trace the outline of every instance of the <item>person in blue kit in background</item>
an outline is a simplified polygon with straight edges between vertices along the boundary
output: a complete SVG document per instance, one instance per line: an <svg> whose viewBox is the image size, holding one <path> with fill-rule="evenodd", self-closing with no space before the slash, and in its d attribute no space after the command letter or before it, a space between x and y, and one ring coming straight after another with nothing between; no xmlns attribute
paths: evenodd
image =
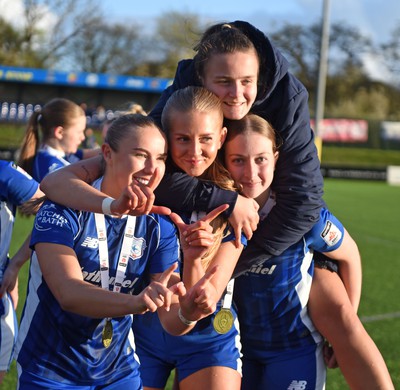
<svg viewBox="0 0 400 390"><path fill-rule="evenodd" d="M179 258L179 246L175 227L168 217L156 214L140 216L113 216L73 210L46 200L37 214L31 239L32 254L27 296L21 320L16 353L19 389L138 389L142 388L131 326L133 314L142 314L148 311L157 311L164 328L178 336L192 329L195 321L213 312L215 307L206 305L207 297L203 295L217 268L210 269L188 292L180 281L179 273L175 272ZM108 131L106 142L102 148L105 165L104 175L92 184L108 195L102 199L102 209L105 214L110 214L109 206L112 196L127 209L131 208L129 195L133 182L149 193L156 187L165 169L167 150L165 136L150 117L139 115L127 115L116 120ZM187 231L186 239L190 244L184 254L191 262L201 258L214 241L209 223L218 214L217 210L202 219L201 225ZM201 298L202 308L193 301ZM193 322L183 322L188 316Z"/></svg>
<svg viewBox="0 0 400 390"><path fill-rule="evenodd" d="M39 184L28 174L23 170L12 162L0 160L0 286L0 295L1 299L0 304L0 385L11 364L17 332L17 322L15 310L17 306L18 298L18 285L16 281L18 270L14 273L14 278L8 275L10 269L16 266L18 256L14 256L9 266L9 250L17 206L21 206L31 200L38 199L44 195L39 188ZM29 258L28 247L26 247L22 257Z"/></svg>
<svg viewBox="0 0 400 390"><path fill-rule="evenodd" d="M48 102L39 110L33 112L29 120L21 147L18 164L30 174L39 182L49 173L64 166L76 161L99 154L99 149L78 149L85 138L86 118L85 113L81 107L72 101L64 98L54 98Z"/></svg>
<svg viewBox="0 0 400 390"><path fill-rule="evenodd" d="M234 300L237 307L240 327L243 358L242 390L289 389L323 389L325 385L325 367L322 353L323 339L311 321L330 309L329 303L342 293L335 290L330 293L334 298L328 300L326 309L316 296L309 302L309 298L314 271L313 252L317 251L338 261L340 275L347 283L349 296L357 296L355 308L351 307L350 299L342 300L342 308L350 307L355 318L360 295L351 282L357 279L352 274L361 274L358 247L342 225L327 209L322 208L319 220L303 238L282 253L252 267L245 273L235 279ZM270 185L272 181L278 156L274 130L265 120L258 116L249 114L240 121L226 121L228 133L223 149L225 165L244 195L256 199L260 207L261 225L278 201ZM352 388L394 389L382 357L365 330L359 334L349 331L340 335L348 343L348 354L361 353L368 344L373 366L361 367L362 372L346 376ZM315 307L312 319L308 312L309 304ZM341 328L341 322L335 319L332 325ZM354 325L359 328L358 324L353 320Z"/></svg>

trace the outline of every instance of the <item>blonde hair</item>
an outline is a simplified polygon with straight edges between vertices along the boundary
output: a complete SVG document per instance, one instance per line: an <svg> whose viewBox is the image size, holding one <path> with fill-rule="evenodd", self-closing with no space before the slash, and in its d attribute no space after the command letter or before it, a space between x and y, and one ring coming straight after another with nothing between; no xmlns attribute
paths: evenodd
<svg viewBox="0 0 400 390"><path fill-rule="evenodd" d="M171 131L173 122L172 119L176 113L185 113L193 111L209 113L216 113L219 126L223 129L223 113L221 100L213 93L202 87L188 86L188 87L175 91L168 100L163 110L161 121L164 132L168 135ZM221 188L227 190L238 191L229 173L220 161L217 158L211 165L198 179L215 184ZM218 249L221 243L228 225L225 217L220 215L212 221L213 232L215 239L214 244L202 258L202 266L206 270Z"/></svg>

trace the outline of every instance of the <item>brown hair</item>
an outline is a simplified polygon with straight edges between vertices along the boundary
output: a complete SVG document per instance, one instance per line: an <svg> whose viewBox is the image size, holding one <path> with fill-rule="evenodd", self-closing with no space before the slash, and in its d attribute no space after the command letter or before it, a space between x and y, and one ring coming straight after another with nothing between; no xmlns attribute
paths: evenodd
<svg viewBox="0 0 400 390"><path fill-rule="evenodd" d="M224 123L228 130L226 140L226 142L234 138L240 134L247 134L253 132L262 135L272 141L273 147L273 151L274 153L278 150L282 143L278 134L269 122L263 118L257 115L253 114L248 114L240 120L233 120L225 119Z"/></svg>
<svg viewBox="0 0 400 390"><path fill-rule="evenodd" d="M133 129L142 128L152 126L158 129L162 135L163 134L161 130L152 117L146 115L140 114L127 114L119 117L114 120L111 124L106 134L104 142L106 143L116 152L118 151L121 144L125 138L129 137Z"/></svg>
<svg viewBox="0 0 400 390"><path fill-rule="evenodd" d="M25 169L29 174L33 175L33 162L38 150L40 142L45 142L50 138L52 138L54 129L59 126L68 127L74 119L85 115L83 109L78 105L70 100L62 98L55 98L46 103L40 110L33 112L29 120L22 143L18 165ZM40 136L39 129L41 132L41 138Z"/></svg>
<svg viewBox="0 0 400 390"><path fill-rule="evenodd" d="M197 53L194 58L194 62L196 77L201 81L204 77L206 65L212 56L216 54L224 54L228 53L253 51L257 57L260 64L260 59L255 46L251 40L243 31L232 24L225 23L221 23L212 26L205 31L199 43L193 48Z"/></svg>

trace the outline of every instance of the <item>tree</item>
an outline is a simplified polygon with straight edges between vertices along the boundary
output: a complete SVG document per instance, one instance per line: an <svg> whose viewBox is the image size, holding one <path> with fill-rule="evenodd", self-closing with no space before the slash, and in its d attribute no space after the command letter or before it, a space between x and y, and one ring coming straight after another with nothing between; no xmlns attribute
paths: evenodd
<svg viewBox="0 0 400 390"><path fill-rule="evenodd" d="M83 28L82 32L73 39L69 44L71 60L75 65L75 69L86 72L121 74L129 74L138 66L143 56L138 32L140 28L131 22L129 25L117 24L107 24L102 17L98 17L92 24Z"/></svg>
<svg viewBox="0 0 400 390"><path fill-rule="evenodd" d="M380 47L387 66L389 70L392 74L394 79L398 86L400 86L400 26L400 22L395 28L392 33L391 39L386 43L382 44Z"/></svg>
<svg viewBox="0 0 400 390"><path fill-rule="evenodd" d="M361 34L358 29L343 22L333 24L331 29L330 42L331 53L336 55L330 57L330 64L331 70L335 73L344 74L349 71L365 74L365 68L363 59L364 55L373 53L373 48L371 40L367 37Z"/></svg>
<svg viewBox="0 0 400 390"><path fill-rule="evenodd" d="M158 17L156 23L157 27L155 32L150 39L151 43L149 46L151 53L150 58L143 63L138 69L147 70L149 76L168 77L173 77L175 73L177 64L181 59L188 58L192 58L195 53L192 49L198 40L203 29L200 23L198 16L189 13L167 12Z"/></svg>
<svg viewBox="0 0 400 390"><path fill-rule="evenodd" d="M319 41L320 28L316 25L310 26L291 24L286 23L284 26L271 34L271 39L278 48L282 51L289 62L290 66L290 71L295 74L299 78L309 91L314 91L316 88L316 83L318 76L318 65Z"/></svg>
<svg viewBox="0 0 400 390"><path fill-rule="evenodd" d="M22 27L9 26L2 19L2 27L7 35L0 38L2 52L0 56L11 54L6 62L10 65L26 66L51 69L62 64L65 69L68 59L68 46L73 39L92 25L96 18L99 8L94 0L23 0L23 19ZM14 55L17 50L18 55Z"/></svg>

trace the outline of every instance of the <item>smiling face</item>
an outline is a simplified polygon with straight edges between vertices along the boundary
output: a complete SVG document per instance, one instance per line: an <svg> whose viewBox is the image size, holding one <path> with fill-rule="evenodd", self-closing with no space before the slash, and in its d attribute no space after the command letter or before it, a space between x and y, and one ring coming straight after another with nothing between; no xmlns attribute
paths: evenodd
<svg viewBox="0 0 400 390"><path fill-rule="evenodd" d="M257 85L259 66L259 62L255 50L249 50L245 51L236 51L232 53L214 54L209 58L207 63L204 68L204 75L202 78L203 86L221 99L224 116L225 118L238 120L243 118L250 110L256 98L257 92Z"/></svg>
<svg viewBox="0 0 400 390"><path fill-rule="evenodd" d="M214 110L203 112L197 110L193 110L189 112L181 112L175 111L170 120L169 141L170 154L172 159L177 166L189 175L195 177L200 176L209 168L216 158L217 154L223 143L226 135L226 129L222 127L221 114L219 110Z"/></svg>
<svg viewBox="0 0 400 390"><path fill-rule="evenodd" d="M278 156L278 152L274 152L273 142L264 135L251 131L244 132L246 133L236 135L235 137L226 141L225 148L225 164L232 177L242 188L242 194L250 198L256 199L262 208L268 198L270 186L273 179L275 166Z"/></svg>
<svg viewBox="0 0 400 390"><path fill-rule="evenodd" d="M124 188L129 185L132 181L136 181L147 184L157 168L162 177L165 171L165 164L167 153L167 145L165 137L159 129L151 124L143 127L132 126L132 130L128 132L119 141L118 146L118 150L114 150L107 144L102 145L103 155L106 162L106 170L103 182L102 190L115 198L119 196Z"/></svg>

